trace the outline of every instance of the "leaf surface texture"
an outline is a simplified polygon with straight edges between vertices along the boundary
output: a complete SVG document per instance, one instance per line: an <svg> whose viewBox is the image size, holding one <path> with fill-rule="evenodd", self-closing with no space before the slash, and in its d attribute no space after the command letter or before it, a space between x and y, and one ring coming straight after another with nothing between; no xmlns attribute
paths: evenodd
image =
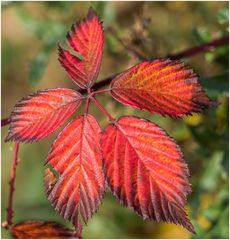
<svg viewBox="0 0 230 240"><path fill-rule="evenodd" d="M115 124L111 124L107 126L102 137L102 145L104 161L105 175L109 186L112 192L119 200L125 206L132 209L145 219L153 219L158 222L162 220L167 222L171 222L182 225L190 231L194 232L193 226L188 219L183 207L186 203L186 196L192 190L188 181L189 172L178 145L161 129L157 125L146 120L134 117L121 117Z"/></svg>
<svg viewBox="0 0 230 240"><path fill-rule="evenodd" d="M81 94L73 90L64 88L56 88L36 92L24 98L16 104L13 111L10 116L10 127L8 135L5 141L11 140L23 142L28 142L41 139L45 137L57 129L80 105L82 100Z"/></svg>
<svg viewBox="0 0 230 240"><path fill-rule="evenodd" d="M60 134L52 146L47 161L60 176L55 179L50 170L46 171L45 178L45 185L48 198L57 211L65 218L71 220L74 225L81 231L82 222L87 223L88 220L97 209L102 199L103 194L105 190L105 185L102 167L102 155L100 147L100 128L96 120L93 116L88 114L89 115L81 115L76 118L67 125Z"/></svg>
<svg viewBox="0 0 230 240"><path fill-rule="evenodd" d="M103 50L103 28L99 18L93 10L94 9L90 8L87 17L73 25L71 30L67 34L67 41L70 47L81 55L81 59L68 51L59 46L59 60L62 65L65 69L70 77L74 80L77 85L82 88L87 88L92 86L98 75L101 63Z"/></svg>
<svg viewBox="0 0 230 240"><path fill-rule="evenodd" d="M212 104L212 103L205 94L201 86L198 82L198 78L191 68L187 67L182 63L176 61L172 61L168 59L164 60L159 59L149 62L146 61L134 66L123 72L114 78L111 83L111 94L115 99L123 104L127 105L148 111L152 113L157 113L163 115L168 115L174 117L181 117L186 114L189 114L193 112L200 112Z"/></svg>

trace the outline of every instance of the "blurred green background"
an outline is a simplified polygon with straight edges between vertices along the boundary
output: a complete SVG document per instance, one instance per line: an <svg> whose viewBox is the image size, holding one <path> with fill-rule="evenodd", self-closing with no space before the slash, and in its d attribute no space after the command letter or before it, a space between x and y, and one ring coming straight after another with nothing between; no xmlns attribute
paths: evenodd
<svg viewBox="0 0 230 240"><path fill-rule="evenodd" d="M24 96L39 89L55 87L77 88L57 61L57 43L65 43L65 35L74 21L85 16L90 5L100 14L105 26L105 39L103 60L99 80L121 71L138 62L132 51L125 49L120 40L134 50L146 57L163 57L228 34L228 2L97 2L2 2L2 93L2 118L9 116L14 104ZM193 191L188 198L188 211L198 235L191 235L188 231L177 225L143 220L130 210L123 208L108 191L104 198L103 203L83 231L83 238L228 238L229 231L228 184L229 154L228 145L228 88L228 66L229 46L219 46L203 53L183 60L199 73L201 82L209 96L220 103L217 107L210 108L203 114L198 114L178 120L151 114L128 107L123 106L106 95L98 98L115 118L124 115L135 115L146 118L158 124L177 140L183 151L191 172L191 180ZM62 219L46 200L43 188L43 164L52 143L60 129L53 134L37 143L27 144L21 144L19 156L21 161L17 168L16 189L14 198L15 222L32 219L54 220L72 228L70 223ZM1 170L2 182L2 222L5 218L8 192L8 185L13 143L3 143L9 127L2 127L2 166ZM107 125L107 119L95 107L91 107L90 112L94 114L103 128ZM3 229L1 238L10 238L9 233ZM83 112L81 107L75 115Z"/></svg>

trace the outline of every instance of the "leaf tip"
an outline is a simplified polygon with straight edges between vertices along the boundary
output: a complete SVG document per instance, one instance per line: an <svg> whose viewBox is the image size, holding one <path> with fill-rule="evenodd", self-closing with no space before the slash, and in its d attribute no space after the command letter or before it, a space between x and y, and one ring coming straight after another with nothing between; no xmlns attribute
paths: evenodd
<svg viewBox="0 0 230 240"><path fill-rule="evenodd" d="M193 234L196 234L196 232L193 225L190 221L191 220L186 219L186 221L183 225L187 230Z"/></svg>
<svg viewBox="0 0 230 240"><path fill-rule="evenodd" d="M7 142L12 141L11 137L11 133L9 132L4 141Z"/></svg>
<svg viewBox="0 0 230 240"><path fill-rule="evenodd" d="M88 11L87 18L88 19L90 20L91 19L95 16L97 16L96 12L95 11L92 6L91 6Z"/></svg>

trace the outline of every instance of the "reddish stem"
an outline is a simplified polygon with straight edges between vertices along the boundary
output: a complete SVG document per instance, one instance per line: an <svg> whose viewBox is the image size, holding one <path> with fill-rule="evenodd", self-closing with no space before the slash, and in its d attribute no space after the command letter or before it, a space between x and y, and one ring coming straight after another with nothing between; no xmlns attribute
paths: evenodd
<svg viewBox="0 0 230 240"><path fill-rule="evenodd" d="M96 104L94 105L98 105L96 106L108 117L111 122L115 122L115 120L108 112L94 97L91 97L92 101Z"/></svg>
<svg viewBox="0 0 230 240"><path fill-rule="evenodd" d="M6 219L7 225L5 226L10 227L12 225L13 211L13 199L14 189L15 191L14 185L16 173L16 167L18 162L18 158L19 144L17 141L14 145L13 152L13 157L11 165L10 179L9 183L10 187L9 192L8 206L7 211L7 215Z"/></svg>
<svg viewBox="0 0 230 240"><path fill-rule="evenodd" d="M224 37L217 39L214 40L207 43L201 44L203 45L196 46L186 50L180 52L175 54L170 55L166 56L174 60L175 59L179 59L192 56L197 54L208 50L213 47L216 47L221 45L225 45L229 43L229 36L224 36Z"/></svg>
<svg viewBox="0 0 230 240"><path fill-rule="evenodd" d="M93 96L96 95L107 92L111 90L112 89L108 88L106 89L102 89L97 91L93 91L92 94Z"/></svg>
<svg viewBox="0 0 230 240"><path fill-rule="evenodd" d="M90 98L89 96L91 95L91 91L89 87L87 90L88 95L86 99L85 109L84 110L84 114L87 114L88 112L88 110Z"/></svg>
<svg viewBox="0 0 230 240"><path fill-rule="evenodd" d="M86 102L84 112L84 114L87 114L88 112L89 103L90 99L88 98L86 98Z"/></svg>

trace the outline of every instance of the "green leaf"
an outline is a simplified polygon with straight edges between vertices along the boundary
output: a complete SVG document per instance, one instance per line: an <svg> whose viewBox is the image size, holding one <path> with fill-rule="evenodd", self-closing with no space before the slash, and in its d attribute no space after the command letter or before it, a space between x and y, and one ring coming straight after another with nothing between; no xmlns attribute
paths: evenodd
<svg viewBox="0 0 230 240"><path fill-rule="evenodd" d="M198 43L200 44L205 43L209 41L211 36L210 37L210 33L208 29L204 27L194 27L192 31L194 37L197 42Z"/></svg>
<svg viewBox="0 0 230 240"><path fill-rule="evenodd" d="M109 33L106 36L106 43L107 43L106 47L107 51L108 51L112 54L118 54L120 50L119 45L117 39L115 39L113 35Z"/></svg>
<svg viewBox="0 0 230 240"><path fill-rule="evenodd" d="M220 9L218 12L217 17L218 22L221 24L227 23L229 20L229 12L228 8L222 8L224 9Z"/></svg>
<svg viewBox="0 0 230 240"><path fill-rule="evenodd" d="M221 151L216 151L208 161L206 164L207 164L202 176L200 179L200 188L205 190L208 191L215 189L218 184L220 177L222 169L221 163L223 159L223 152Z"/></svg>
<svg viewBox="0 0 230 240"><path fill-rule="evenodd" d="M205 78L201 78L200 81L206 92L211 98L215 98L221 95L225 96L229 96L229 81L228 83L229 77L229 72L227 71L217 76L216 76Z"/></svg>
<svg viewBox="0 0 230 240"><path fill-rule="evenodd" d="M218 217L214 223L214 224L210 230L210 231L205 234L204 237L204 238L208 239L212 239L227 238L228 240L229 228L229 209L227 205L225 208L226 209L223 209Z"/></svg>
<svg viewBox="0 0 230 240"><path fill-rule="evenodd" d="M55 20L55 21L49 18L42 19L38 19L34 18L34 16L29 14L22 6L18 6L17 9L17 14L20 20L29 31L35 34L36 37L42 42L45 49L53 48L54 47L60 42L65 39L64 38L67 26Z"/></svg>
<svg viewBox="0 0 230 240"><path fill-rule="evenodd" d="M43 51L40 51L37 56L30 62L29 67L29 83L34 86L38 83L41 78L43 74L48 61L48 56L49 56L47 52Z"/></svg>

